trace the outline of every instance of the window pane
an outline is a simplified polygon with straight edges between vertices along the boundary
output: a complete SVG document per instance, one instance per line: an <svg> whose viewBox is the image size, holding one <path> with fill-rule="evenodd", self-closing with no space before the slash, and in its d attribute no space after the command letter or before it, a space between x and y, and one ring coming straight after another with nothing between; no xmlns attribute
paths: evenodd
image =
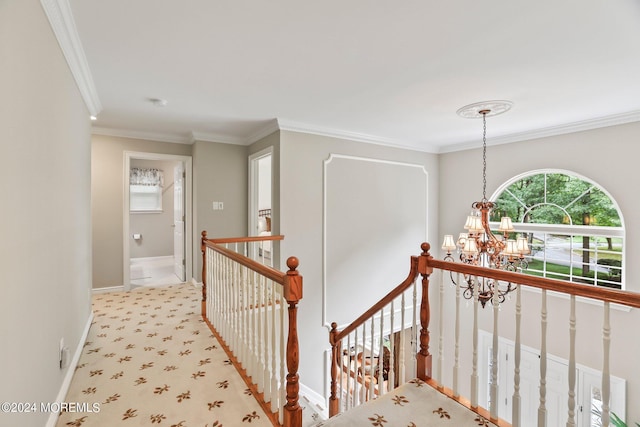
<svg viewBox="0 0 640 427"><path fill-rule="evenodd" d="M162 188L157 186L131 185L130 188L130 211L162 211Z"/></svg>

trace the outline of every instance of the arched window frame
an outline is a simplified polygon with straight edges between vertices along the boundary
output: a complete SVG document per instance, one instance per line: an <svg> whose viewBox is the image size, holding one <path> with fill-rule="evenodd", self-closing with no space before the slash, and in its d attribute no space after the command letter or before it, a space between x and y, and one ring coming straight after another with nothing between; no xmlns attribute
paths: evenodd
<svg viewBox="0 0 640 427"><path fill-rule="evenodd" d="M575 172L561 169L540 169L526 172L513 177L504 183L491 195L490 200L494 202L514 183L527 177L543 174L561 174L573 177L588 183L604 193L609 199L619 215L621 226L619 227L564 224L521 223L518 218L512 218L516 233L542 233L556 235L582 236L620 239L622 244L621 251L622 262L620 271L621 277L620 288L625 290L626 264L626 231L624 218L617 202L606 189L591 179ZM553 203L547 203L547 191L545 187L545 202L532 205L527 209L531 210L541 205L552 205L566 212L565 208ZM499 225L498 221L490 223L492 229L497 229ZM606 286L608 284L600 284L596 274L594 285ZM570 273L564 280L574 281L574 276ZM546 263L544 269L540 273L547 278ZM546 250L544 254L546 260Z"/></svg>

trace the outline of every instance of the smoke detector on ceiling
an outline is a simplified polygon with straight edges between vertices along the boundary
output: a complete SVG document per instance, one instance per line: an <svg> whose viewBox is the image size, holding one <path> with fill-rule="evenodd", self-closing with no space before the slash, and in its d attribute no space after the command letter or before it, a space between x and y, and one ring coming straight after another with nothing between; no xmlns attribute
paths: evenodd
<svg viewBox="0 0 640 427"><path fill-rule="evenodd" d="M148 101L157 107L165 107L168 103L168 101L164 99L156 98L148 98Z"/></svg>

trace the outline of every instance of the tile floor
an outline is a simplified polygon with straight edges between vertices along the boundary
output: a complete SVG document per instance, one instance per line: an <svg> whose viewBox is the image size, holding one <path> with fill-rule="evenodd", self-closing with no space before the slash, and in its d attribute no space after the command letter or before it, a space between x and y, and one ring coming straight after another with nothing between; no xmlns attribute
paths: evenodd
<svg viewBox="0 0 640 427"><path fill-rule="evenodd" d="M173 256L164 256L162 257L138 258L132 258L130 261L130 275L132 287L145 286L152 286L169 285L183 283L174 273L174 267Z"/></svg>

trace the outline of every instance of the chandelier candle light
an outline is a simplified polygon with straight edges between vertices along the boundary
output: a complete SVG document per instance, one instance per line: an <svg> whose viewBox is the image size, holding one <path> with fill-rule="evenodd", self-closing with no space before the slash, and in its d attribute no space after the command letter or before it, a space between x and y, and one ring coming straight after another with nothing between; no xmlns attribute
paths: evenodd
<svg viewBox="0 0 640 427"><path fill-rule="evenodd" d="M490 213L497 206L486 198L486 120L487 116L494 116L508 111L512 106L511 101L486 101L465 106L458 110L457 114L464 118L483 118L483 200L472 203L472 213L468 216L464 227L467 231L460 234L456 242L452 235L445 235L442 247L446 252L445 260L454 261L452 251L457 251L461 262L473 265L512 271L520 271L528 266L524 256L530 253L527 237L522 236L515 239L509 239L509 234L514 232L512 220L506 216L501 218L498 230L502 235L499 237L493 234L490 228ZM499 303L503 302L507 294L515 289L515 285L508 283L504 289L500 289L497 281L486 279L479 281L467 275L462 285L464 298L471 299L474 295L474 288L478 286L478 298L483 307L496 296Z"/></svg>

